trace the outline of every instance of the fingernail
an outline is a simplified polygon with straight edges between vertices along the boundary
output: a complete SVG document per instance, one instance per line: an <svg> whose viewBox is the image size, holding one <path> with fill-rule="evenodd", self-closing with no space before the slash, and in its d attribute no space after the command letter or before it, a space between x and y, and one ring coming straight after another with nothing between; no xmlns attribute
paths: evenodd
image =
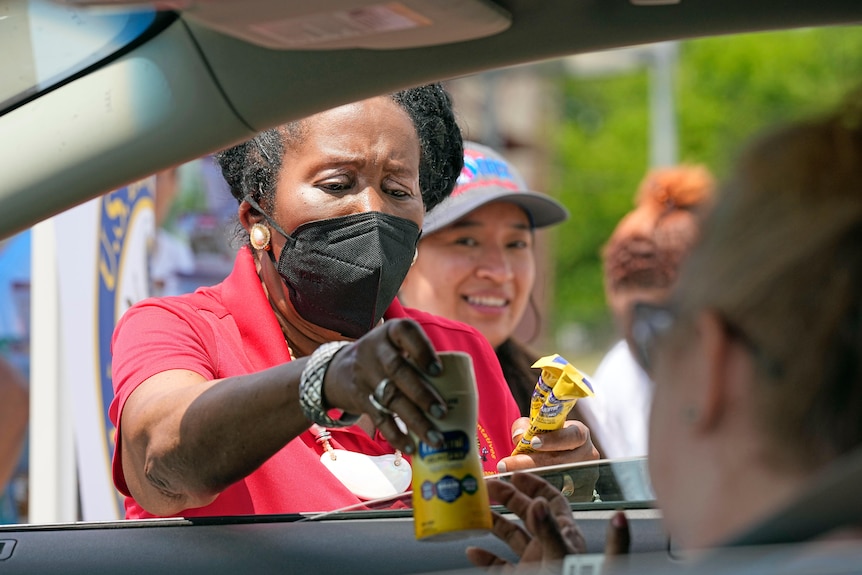
<svg viewBox="0 0 862 575"><path fill-rule="evenodd" d="M507 467L505 462L504 461L500 461L497 465L497 472L500 473L506 473L507 471Z"/></svg>
<svg viewBox="0 0 862 575"><path fill-rule="evenodd" d="M437 419L441 419L445 417L447 411L445 407L440 404L432 404L429 410L432 417Z"/></svg>
<svg viewBox="0 0 862 575"><path fill-rule="evenodd" d="M626 527L627 521L625 516L622 512L618 512L612 516L611 523L613 527L617 529L621 529Z"/></svg>
<svg viewBox="0 0 862 575"><path fill-rule="evenodd" d="M548 507L546 501L537 501L534 510L534 518L540 522L545 520L548 515Z"/></svg>
<svg viewBox="0 0 862 575"><path fill-rule="evenodd" d="M438 447L444 444L445 439L442 433L436 430L432 430L427 433L427 435L429 442L432 446Z"/></svg>
<svg viewBox="0 0 862 575"><path fill-rule="evenodd" d="M533 449L539 449L543 446L543 442L541 438L538 436L536 436L531 439L531 443L530 444Z"/></svg>
<svg viewBox="0 0 862 575"><path fill-rule="evenodd" d="M441 374L443 369L442 365L439 360L435 359L429 364L427 370L429 374L433 377L437 377Z"/></svg>
<svg viewBox="0 0 862 575"><path fill-rule="evenodd" d="M516 428L512 433L512 438L513 440L517 437L526 433L526 429L520 428Z"/></svg>

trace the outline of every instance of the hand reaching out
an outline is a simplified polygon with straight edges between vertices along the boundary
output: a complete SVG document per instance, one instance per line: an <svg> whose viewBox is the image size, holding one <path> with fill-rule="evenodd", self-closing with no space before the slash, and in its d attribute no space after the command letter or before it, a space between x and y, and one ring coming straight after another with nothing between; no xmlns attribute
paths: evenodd
<svg viewBox="0 0 862 575"><path fill-rule="evenodd" d="M533 474L520 473L512 476L510 483L495 479L487 480L490 498L504 505L523 520L523 526L512 522L495 512L494 517L493 533L507 544L522 560L517 566L483 549L472 547L467 550L468 559L479 567L508 566L504 571L515 573L528 570L532 573L539 567L542 573L560 573L563 558L568 554L584 552L586 546L583 537L573 518L568 502L557 489L543 479Z"/></svg>
<svg viewBox="0 0 862 575"><path fill-rule="evenodd" d="M406 427L428 444L437 446L443 442L443 436L431 417L444 418L447 404L428 378L439 374L442 367L434 347L418 323L408 319L393 319L376 328L335 354L327 369L323 388L327 405L341 408L350 413L368 413L374 425L394 448L410 454L415 447L409 434L398 425L396 415Z"/></svg>
<svg viewBox="0 0 862 575"><path fill-rule="evenodd" d="M591 439L589 428L580 421L566 420L563 428L538 435L533 439L534 452L517 454L503 458L498 464L498 471L502 473L548 466L598 460L600 456ZM574 482L567 496L570 501L592 501L595 485L599 477L599 472L597 466L586 466L569 476ZM512 435L513 445L517 445L524 433L530 425L530 418L522 417L512 423Z"/></svg>
<svg viewBox="0 0 862 575"><path fill-rule="evenodd" d="M487 481L490 498L502 504L522 520L524 525L516 524L495 512L494 517L493 533L510 547L520 558L519 564L515 565L486 550L474 547L467 548L468 559L478 567L500 567L504 573L525 573L560 574L565 555L583 553L587 550L584 537L574 519L568 502L556 488L539 476L525 473L517 473L511 477L511 483L493 479ZM605 553L609 555L627 554L629 545L629 530L625 516L620 512L613 516L609 525Z"/></svg>

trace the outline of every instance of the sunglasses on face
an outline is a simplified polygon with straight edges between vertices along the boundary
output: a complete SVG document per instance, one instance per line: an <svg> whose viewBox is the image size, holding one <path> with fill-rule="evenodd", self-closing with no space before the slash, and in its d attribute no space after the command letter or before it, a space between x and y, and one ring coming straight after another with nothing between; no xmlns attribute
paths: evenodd
<svg viewBox="0 0 862 575"><path fill-rule="evenodd" d="M631 339L633 344L635 359L648 374L654 367L656 346L657 342L670 330L676 320L676 316L672 308L673 307L644 302L637 302L633 305L632 314Z"/></svg>
<svg viewBox="0 0 862 575"><path fill-rule="evenodd" d="M669 331L677 320L677 314L673 306L656 304L644 302L636 302L633 307L632 318L631 338L634 346L634 354L636 360L646 372L651 374L655 366L655 357L658 344ZM736 340L747 349L761 371L770 377L777 379L781 377L784 371L782 363L770 356L737 324L722 316L724 328L728 336Z"/></svg>

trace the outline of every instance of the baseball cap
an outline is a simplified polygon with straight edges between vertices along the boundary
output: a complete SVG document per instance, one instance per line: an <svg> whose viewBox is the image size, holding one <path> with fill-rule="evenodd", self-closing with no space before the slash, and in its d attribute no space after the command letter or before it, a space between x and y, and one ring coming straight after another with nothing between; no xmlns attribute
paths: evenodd
<svg viewBox="0 0 862 575"><path fill-rule="evenodd" d="M534 228L541 228L564 221L570 216L567 209L557 201L546 195L528 189L526 183L516 169L499 154L490 148L474 142L464 141L464 165L452 194L426 214L423 229L423 235L429 235L445 227L478 208L490 202L501 201L511 202L521 207L528 215Z"/></svg>

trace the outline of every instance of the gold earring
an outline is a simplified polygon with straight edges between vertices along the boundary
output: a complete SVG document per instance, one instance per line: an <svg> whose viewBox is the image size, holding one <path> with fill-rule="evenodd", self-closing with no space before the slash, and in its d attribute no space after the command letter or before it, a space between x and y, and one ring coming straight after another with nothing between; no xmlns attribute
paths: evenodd
<svg viewBox="0 0 862 575"><path fill-rule="evenodd" d="M249 236L252 247L257 250L270 250L271 231L266 226L260 223L255 223L252 227Z"/></svg>

